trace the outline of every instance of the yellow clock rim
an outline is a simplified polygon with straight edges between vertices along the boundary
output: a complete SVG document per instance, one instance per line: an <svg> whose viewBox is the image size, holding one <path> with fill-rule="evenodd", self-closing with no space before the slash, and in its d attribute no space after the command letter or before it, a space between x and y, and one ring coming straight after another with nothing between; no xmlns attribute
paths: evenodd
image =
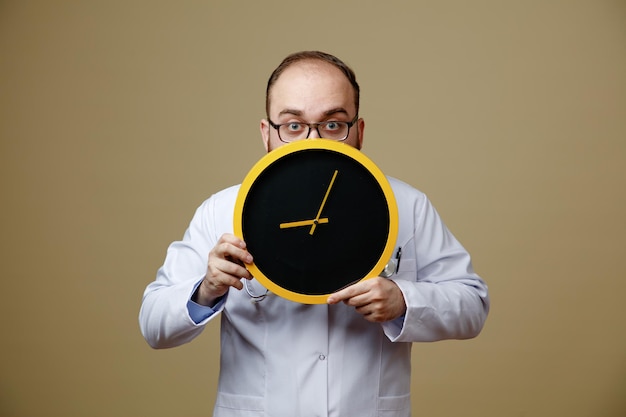
<svg viewBox="0 0 626 417"><path fill-rule="evenodd" d="M274 162L289 154L304 150L326 150L338 152L350 157L365 167L375 178L381 187L386 199L389 211L389 232L385 247L377 263L361 281L375 277L380 275L393 253L398 233L399 220L396 200L390 184L386 177L377 165L361 151L345 143L327 139L307 139L284 145L266 154L253 166L245 177L238 192L234 212L234 234L243 240L242 217L246 198L252 186L260 174ZM288 290L278 285L266 276L253 262L245 265L256 280L273 293L289 300L305 304L325 304L330 294L314 295L302 294Z"/></svg>

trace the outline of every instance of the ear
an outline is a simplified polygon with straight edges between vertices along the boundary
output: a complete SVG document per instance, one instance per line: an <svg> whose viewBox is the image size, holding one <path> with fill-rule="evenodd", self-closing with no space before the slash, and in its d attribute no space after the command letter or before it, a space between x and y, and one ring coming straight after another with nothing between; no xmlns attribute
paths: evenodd
<svg viewBox="0 0 626 417"><path fill-rule="evenodd" d="M357 138L357 149L361 149L363 144L364 132L365 123L363 118L359 118L357 122L358 133Z"/></svg>
<svg viewBox="0 0 626 417"><path fill-rule="evenodd" d="M260 123L260 130L262 138L266 152L270 152L270 144L269 140L270 134L270 127L269 123L267 119L262 119Z"/></svg>

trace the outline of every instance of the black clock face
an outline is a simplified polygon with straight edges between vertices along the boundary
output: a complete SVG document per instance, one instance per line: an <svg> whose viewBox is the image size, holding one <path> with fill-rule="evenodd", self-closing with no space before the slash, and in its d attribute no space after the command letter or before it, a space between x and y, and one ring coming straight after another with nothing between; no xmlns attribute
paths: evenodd
<svg viewBox="0 0 626 417"><path fill-rule="evenodd" d="M370 168L341 150L348 146L334 142L332 146L299 148L274 160L260 171L245 193L241 215L241 232L254 259L253 275L269 288L276 286L297 301L320 302L319 296L327 295L371 275L379 275L394 243L397 225L394 200L390 208L388 191L381 186L381 175L375 176Z"/></svg>

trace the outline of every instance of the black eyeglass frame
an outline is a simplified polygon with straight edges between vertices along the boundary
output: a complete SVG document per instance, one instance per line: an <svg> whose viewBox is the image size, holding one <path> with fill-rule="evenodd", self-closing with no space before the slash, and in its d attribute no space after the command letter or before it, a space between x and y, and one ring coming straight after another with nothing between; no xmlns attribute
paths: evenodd
<svg viewBox="0 0 626 417"><path fill-rule="evenodd" d="M322 138L322 136L319 130L319 126L323 124L334 122L335 123L343 123L347 124L348 129L344 138L338 139L330 139L338 141L342 141L346 140L349 135L350 129L359 119L359 115L357 114L352 121L348 122L339 121L335 120L331 120L320 122L315 123L295 122L291 122L280 124L276 124L269 119L267 119L269 123L272 128L276 129L280 141L284 143L290 143L296 140L308 139L311 133L311 129L314 128L317 132L319 137ZM291 124L296 123L302 125L306 125L309 129L305 137L300 139L295 139L291 141L285 141L280 135L280 127Z"/></svg>

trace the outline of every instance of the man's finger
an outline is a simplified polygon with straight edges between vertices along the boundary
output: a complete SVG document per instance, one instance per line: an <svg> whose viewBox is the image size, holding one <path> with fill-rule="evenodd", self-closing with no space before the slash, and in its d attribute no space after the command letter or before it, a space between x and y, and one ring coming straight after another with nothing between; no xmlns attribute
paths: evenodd
<svg viewBox="0 0 626 417"><path fill-rule="evenodd" d="M327 300L327 304L336 304L343 301L347 300L363 293L363 286L360 282L356 284L352 285L336 292L330 295Z"/></svg>

